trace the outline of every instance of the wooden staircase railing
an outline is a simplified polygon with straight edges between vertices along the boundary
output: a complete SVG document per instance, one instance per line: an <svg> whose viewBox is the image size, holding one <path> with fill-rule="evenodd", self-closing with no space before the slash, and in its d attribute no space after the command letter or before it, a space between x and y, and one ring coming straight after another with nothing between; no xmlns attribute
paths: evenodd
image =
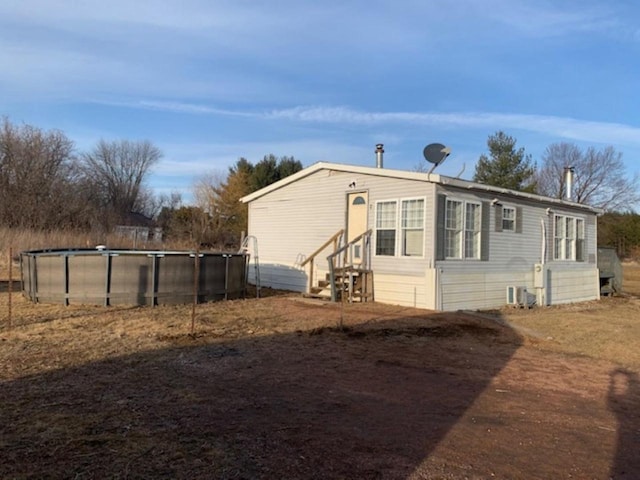
<svg viewBox="0 0 640 480"><path fill-rule="evenodd" d="M340 239L344 233L344 229L342 229L337 232L330 238L320 247L305 259L300 265L302 267L309 263L310 265L310 271L308 279L307 293L311 293L313 285L314 263L314 259L323 251L330 245L333 243L333 250L334 254L338 249L338 245L340 244Z"/></svg>
<svg viewBox="0 0 640 480"><path fill-rule="evenodd" d="M327 258L329 266L329 280L331 287L331 299L335 302L338 298L338 286L346 287L349 295L349 301L352 302L355 296L359 296L362 301L367 301L370 297L373 301L373 273L370 266L371 250L370 240L373 230L369 229L332 253ZM356 264L353 262L354 256L354 249L361 246L361 251L359 257L360 263Z"/></svg>

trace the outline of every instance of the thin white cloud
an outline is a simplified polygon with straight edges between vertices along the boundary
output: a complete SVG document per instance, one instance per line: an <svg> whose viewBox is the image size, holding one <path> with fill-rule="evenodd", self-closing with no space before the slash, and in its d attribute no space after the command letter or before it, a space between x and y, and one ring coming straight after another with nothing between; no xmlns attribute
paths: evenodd
<svg viewBox="0 0 640 480"><path fill-rule="evenodd" d="M560 138L610 144L640 145L640 128L626 124L583 120L566 117L509 113L483 112L370 112L343 106L332 107L312 106L301 106L264 112L221 109L204 105L174 102L150 101L140 101L136 103L121 104L133 108L141 108L183 113L229 116L237 116L276 121L282 120L295 122L374 126L385 126L402 125L498 129L510 130L514 129L538 133Z"/></svg>
<svg viewBox="0 0 640 480"><path fill-rule="evenodd" d="M408 124L421 125L502 129L516 129L545 134L568 139L606 143L640 144L640 128L623 124L581 120L572 118L538 115L500 113L464 112L449 113L431 112L367 112L344 107L295 107L289 109L275 110L265 114L266 118L307 122L359 124L363 125L386 124Z"/></svg>
<svg viewBox="0 0 640 480"><path fill-rule="evenodd" d="M612 10L604 5L595 5L583 1L577 9L575 5L564 5L557 2L546 2L541 0L529 1L495 0L488 3L483 1L480 12L479 4L475 4L478 14L529 36L546 37L568 36L576 33L595 32L608 32L613 25L618 23Z"/></svg>

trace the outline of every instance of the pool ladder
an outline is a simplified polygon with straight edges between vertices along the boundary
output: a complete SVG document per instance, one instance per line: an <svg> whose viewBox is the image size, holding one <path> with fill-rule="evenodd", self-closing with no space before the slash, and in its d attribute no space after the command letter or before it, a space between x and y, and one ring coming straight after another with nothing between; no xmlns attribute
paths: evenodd
<svg viewBox="0 0 640 480"><path fill-rule="evenodd" d="M260 290L261 288L259 263L258 248L257 237L250 235L245 237L244 236L239 252L240 253L248 254L253 257L254 272L254 276L256 289L256 298L260 298ZM247 265L247 270L249 267Z"/></svg>

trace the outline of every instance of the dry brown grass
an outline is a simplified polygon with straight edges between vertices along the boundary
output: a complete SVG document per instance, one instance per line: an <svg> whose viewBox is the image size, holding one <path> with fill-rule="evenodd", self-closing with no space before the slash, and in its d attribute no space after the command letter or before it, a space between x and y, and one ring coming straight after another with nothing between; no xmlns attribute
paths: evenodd
<svg viewBox="0 0 640 480"><path fill-rule="evenodd" d="M502 310L499 320L516 328L514 332L480 316L456 312L439 314L378 304L329 305L285 295L198 305L194 334L191 334L191 306L119 307L35 305L14 293L12 326L6 320L8 293L0 290L0 393L4 423L0 428L0 477L18 478L409 478L416 467L426 469L414 478L491 478L523 478L521 473L543 468L534 478L592 478L606 478L616 440L610 409L602 404L611 372L640 370L639 299L619 297L537 310ZM628 424L633 435L639 426L629 415L621 413L620 424ZM635 454L634 450L612 464L627 468ZM583 468L566 472L559 466L572 462ZM631 396L629 410L636 411L636 396ZM535 447L524 456L523 441ZM557 438L562 438L564 449L556 449ZM428 456L432 464L417 467ZM345 329L336 328L344 316ZM630 443L621 435L620 446Z"/></svg>
<svg viewBox="0 0 640 480"><path fill-rule="evenodd" d="M36 231L28 229L10 229L0 226L0 280L6 279L8 267L9 251L12 250L14 258L22 251L55 248L92 248L98 245L107 245L111 248L134 248L134 239L127 238L113 234L106 235L95 232L79 232L63 230L44 231ZM151 242L142 242L138 241L135 245L137 249L190 249L194 246L184 242L171 242L167 243Z"/></svg>
<svg viewBox="0 0 640 480"><path fill-rule="evenodd" d="M604 297L599 301L587 302L527 310L505 308L500 313L509 324L531 334L540 348L577 354L610 361L636 369L640 369L640 331L640 264L624 264L623 288L625 292L624 296Z"/></svg>
<svg viewBox="0 0 640 480"><path fill-rule="evenodd" d="M625 293L639 297L640 297L640 263L636 262L623 263L623 289Z"/></svg>
<svg viewBox="0 0 640 480"><path fill-rule="evenodd" d="M640 369L640 302L640 263L624 265L624 288L627 296L609 298L603 297L600 301L588 302L527 310L505 308L498 312L501 319L527 336L540 348L589 356ZM145 331L184 334L190 324L191 306L183 306L151 309L114 307L106 309L102 307L86 306L35 305L24 299L19 292L19 269L14 265L13 272L12 319L13 331L27 339L50 342L73 348L78 362L97 358L107 353L94 344L89 352L81 352L101 329L106 328L105 334L138 339L133 345L126 346L127 352L134 352L139 348L161 348L153 342L154 347L147 345L135 331L126 331L138 328ZM281 333L269 330L271 318L282 318L283 313L270 311L267 303L254 302L248 310L243 302L227 302L198 306L198 323L205 326L210 318L239 329L249 320L251 332ZM8 331L8 301L6 281L0 285L0 331ZM0 279L8 279L8 269L0 265ZM325 320L316 326L328 326L338 319ZM391 307L378 306L382 312ZM75 338L66 338L71 333L75 333ZM55 369L56 361L48 360ZM215 331L214 336L223 334ZM79 344L74 346L76 338Z"/></svg>

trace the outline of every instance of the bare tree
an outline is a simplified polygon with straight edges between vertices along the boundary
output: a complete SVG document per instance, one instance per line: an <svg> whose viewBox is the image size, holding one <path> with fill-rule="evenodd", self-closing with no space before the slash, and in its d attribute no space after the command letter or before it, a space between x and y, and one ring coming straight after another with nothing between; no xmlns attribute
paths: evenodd
<svg viewBox="0 0 640 480"><path fill-rule="evenodd" d="M76 167L72 157L73 142L58 130L45 131L29 125L15 126L5 117L0 126L0 221L6 225L45 229L53 227L72 226L79 221L76 210L77 202L75 196L77 191L75 187Z"/></svg>
<svg viewBox="0 0 640 480"><path fill-rule="evenodd" d="M239 198L249 193L248 184L248 178L245 171L235 175L230 173L226 181L222 172L212 172L200 178L194 185L193 190L196 203L207 215L206 235L203 235L211 242L220 246L227 245L233 245L240 237L240 232L246 229L246 206L239 202Z"/></svg>
<svg viewBox="0 0 640 480"><path fill-rule="evenodd" d="M639 178L637 174L631 177L626 172L621 153L616 151L612 146L608 146L601 150L597 150L592 147L583 152L575 144L565 143L557 143L548 146L543 155L541 167L537 170L537 179L538 193L553 197L560 198L564 196L566 188L564 171L565 167L574 167L574 173L572 197L575 202L591 205L608 211L630 211L640 202Z"/></svg>
<svg viewBox="0 0 640 480"><path fill-rule="evenodd" d="M108 142L101 139L91 152L83 154L81 158L81 164L85 182L92 191L92 201L103 213L102 217L109 227L114 222L123 221L130 213L144 213L149 204L150 194L143 183L152 166L156 164L162 155L160 150L148 141L133 142L126 140Z"/></svg>

